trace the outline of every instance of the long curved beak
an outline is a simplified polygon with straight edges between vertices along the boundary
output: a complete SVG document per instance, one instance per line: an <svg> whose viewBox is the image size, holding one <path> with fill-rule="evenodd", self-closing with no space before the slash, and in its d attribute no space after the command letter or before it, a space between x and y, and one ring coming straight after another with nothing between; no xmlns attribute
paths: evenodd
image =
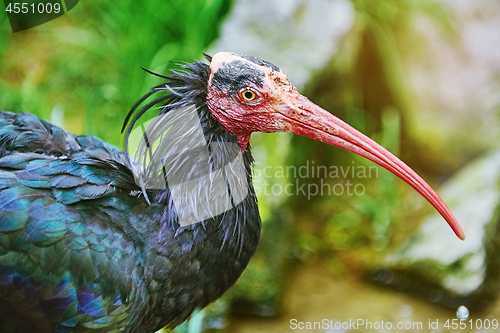
<svg viewBox="0 0 500 333"><path fill-rule="evenodd" d="M411 186L434 206L447 222L461 241L465 239L464 232L446 205L430 186L416 173L399 159L377 143L320 107L316 105L297 92L293 92L284 97L281 105L276 107L274 115L289 126L284 127L284 131L305 136L351 151L376 163L395 174Z"/></svg>

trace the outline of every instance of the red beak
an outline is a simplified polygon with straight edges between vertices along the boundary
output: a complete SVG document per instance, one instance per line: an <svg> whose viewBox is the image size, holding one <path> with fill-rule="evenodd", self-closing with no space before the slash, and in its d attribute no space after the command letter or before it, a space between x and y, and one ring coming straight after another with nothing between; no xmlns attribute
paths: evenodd
<svg viewBox="0 0 500 333"><path fill-rule="evenodd" d="M283 129L288 132L305 136L351 151L376 163L395 174L411 186L434 206L447 222L461 241L465 239L464 232L444 202L424 180L410 168L387 150L366 136L323 109L319 107L297 92L291 92L281 105L277 106L273 115L289 125Z"/></svg>

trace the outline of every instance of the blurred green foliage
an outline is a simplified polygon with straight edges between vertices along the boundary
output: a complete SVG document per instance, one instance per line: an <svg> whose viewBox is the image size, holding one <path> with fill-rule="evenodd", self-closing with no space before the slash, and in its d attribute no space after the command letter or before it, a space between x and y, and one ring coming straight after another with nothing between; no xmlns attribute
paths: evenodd
<svg viewBox="0 0 500 333"><path fill-rule="evenodd" d="M199 59L210 43L217 37L219 25L230 8L231 0L201 0L187 1L177 0L140 2L131 0L115 1L82 1L69 13L53 21L32 29L12 34L5 14L0 23L0 105L3 110L18 112L27 111L61 125L66 129L77 134L92 134L121 147L123 135L119 134L124 116L133 104L154 85L162 81L142 71L142 67L164 74L176 65L172 61Z"/></svg>
<svg viewBox="0 0 500 333"><path fill-rule="evenodd" d="M422 48L423 40L415 29L415 20L417 16L424 17L436 25L453 40L457 35L448 12L443 4L434 0L381 0L377 1L365 0L351 0L357 12L357 21L362 27L363 33L369 38L369 42L373 43L375 54L380 63L385 82L393 98L393 102L406 116L410 116L410 111L413 104L410 88L405 77L402 56L405 52L425 52L425 48Z"/></svg>
<svg viewBox="0 0 500 333"><path fill-rule="evenodd" d="M415 114L413 95L405 75L405 61L426 54L425 39L415 27L418 20L431 24L445 34L451 42L456 41L457 33L448 11L442 3L434 0L351 0L356 12L355 26L345 40L338 55L306 86L305 95L352 126L370 137L414 168L433 184L433 174L425 174L426 160L415 148L418 144L412 136L412 118ZM378 253L382 253L399 241L401 234L407 234L418 222L417 205L404 199L415 190L378 165L378 177L353 180L365 186L366 192L360 196L335 195L314 197L306 201L304 197L291 198L293 212L299 222L294 243L296 257L308 262L320 259L333 274L343 274L346 266L372 265ZM314 161L316 165L347 167L352 165L369 167L374 164L347 151L326 147L322 144L299 137L293 137L294 154L289 157L288 162L297 166L303 165L306 160ZM330 180L331 184L343 182L352 178ZM307 181L319 183L318 178Z"/></svg>

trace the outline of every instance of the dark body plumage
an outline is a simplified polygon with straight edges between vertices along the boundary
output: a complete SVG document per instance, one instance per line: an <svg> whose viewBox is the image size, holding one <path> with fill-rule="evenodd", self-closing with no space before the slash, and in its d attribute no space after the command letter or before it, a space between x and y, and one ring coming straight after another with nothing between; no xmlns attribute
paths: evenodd
<svg viewBox="0 0 500 333"><path fill-rule="evenodd" d="M251 155L248 147L242 153L249 192L244 199L225 212L191 225L181 227L168 183L164 189L152 189L138 185L128 156L115 147L91 136L75 136L28 113L0 112L0 332L153 332L166 325L173 327L184 321L194 310L205 306L222 295L239 277L256 249L261 227L255 194L251 182ZM194 104L207 143L237 142L236 137L225 130L209 111L206 104L206 92L210 69L205 63L182 64L184 70L172 71L167 83L156 87L139 102L154 94L162 95L149 103L133 118L127 134L127 138L136 122L146 110L161 102L165 103L159 114L168 114L171 110ZM183 157L193 153L176 146L165 162L191 176L198 174L200 163L205 163L214 170L231 161L235 151L222 145L220 149L210 149L208 161L186 163Z"/></svg>

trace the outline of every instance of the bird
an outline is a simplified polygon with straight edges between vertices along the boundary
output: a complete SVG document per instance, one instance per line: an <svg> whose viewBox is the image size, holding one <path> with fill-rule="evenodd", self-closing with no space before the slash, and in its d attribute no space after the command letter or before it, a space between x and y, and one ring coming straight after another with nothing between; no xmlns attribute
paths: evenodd
<svg viewBox="0 0 500 333"><path fill-rule="evenodd" d="M220 52L201 60L181 63L167 75L147 71L163 79L163 83L154 87L133 106L123 122L124 151L93 136L75 135L29 113L0 112L0 332L68 333L73 332L154 332L164 327L172 329L188 319L195 310L203 308L223 295L236 281L245 269L259 242L261 223L252 176L253 159L249 142L252 132L288 132L304 136L351 151L382 166L409 184L433 205L461 240L465 237L461 227L445 204L423 179L396 157L367 137L299 93L278 66L253 56L228 52ZM143 122L148 113L154 116Z"/></svg>

